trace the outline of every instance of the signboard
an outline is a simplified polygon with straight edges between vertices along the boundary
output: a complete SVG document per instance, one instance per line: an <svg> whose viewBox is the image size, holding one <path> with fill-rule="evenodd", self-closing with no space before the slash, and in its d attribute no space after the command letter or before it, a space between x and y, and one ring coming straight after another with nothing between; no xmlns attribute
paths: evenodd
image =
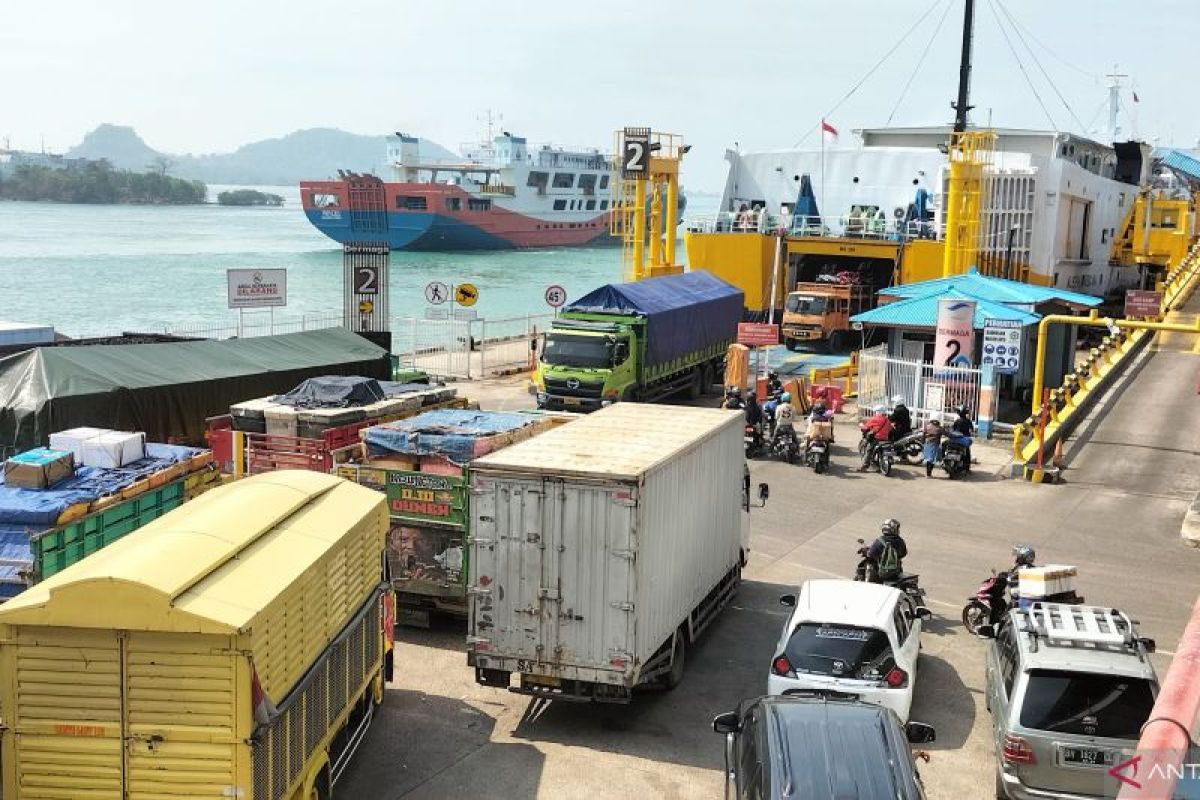
<svg viewBox="0 0 1200 800"><path fill-rule="evenodd" d="M1124 305L1124 316L1128 318L1137 317L1157 316L1161 313L1162 293L1143 290L1127 290Z"/></svg>
<svg viewBox="0 0 1200 800"><path fill-rule="evenodd" d="M945 407L945 384L931 382L924 385L923 408L932 416L939 419L944 411Z"/></svg>
<svg viewBox="0 0 1200 800"><path fill-rule="evenodd" d="M565 304L567 296L566 291L562 286L556 284L547 287L544 293L545 302L551 307L556 309Z"/></svg>
<svg viewBox="0 0 1200 800"><path fill-rule="evenodd" d="M770 346L779 344L779 325L762 323L738 323L737 342L750 347L759 346Z"/></svg>
<svg viewBox="0 0 1200 800"><path fill-rule="evenodd" d="M934 364L938 367L970 367L973 363L974 330L973 325L975 301L950 298L939 299L935 343Z"/></svg>
<svg viewBox="0 0 1200 800"><path fill-rule="evenodd" d="M651 130L647 128L626 127L623 132L622 141L622 174L625 179L645 180L649 174L650 148Z"/></svg>
<svg viewBox="0 0 1200 800"><path fill-rule="evenodd" d="M1014 320L986 319L984 325L982 345L981 365L991 365L997 373L1014 374L1019 371L1020 365L1023 333L1021 322Z"/></svg>
<svg viewBox="0 0 1200 800"><path fill-rule="evenodd" d="M469 307L475 305L479 296L477 287L473 284L469 283L458 284L455 288L455 300L460 306Z"/></svg>
<svg viewBox="0 0 1200 800"><path fill-rule="evenodd" d="M227 269L227 282L228 308L282 307L286 305L286 269Z"/></svg>
<svg viewBox="0 0 1200 800"><path fill-rule="evenodd" d="M425 288L425 297L428 303L435 305L440 305L446 302L450 296L450 289L445 283L438 281L431 281Z"/></svg>
<svg viewBox="0 0 1200 800"><path fill-rule="evenodd" d="M381 242L348 242L343 244L343 274L344 316L350 330L361 333L385 333L388 329L388 269L390 254L388 244Z"/></svg>
<svg viewBox="0 0 1200 800"><path fill-rule="evenodd" d="M361 295L375 295L379 294L380 276L380 267L376 265L362 265L354 267L354 293Z"/></svg>
<svg viewBox="0 0 1200 800"><path fill-rule="evenodd" d="M450 317L450 310L446 308L426 307L424 317L428 320L448 320Z"/></svg>
<svg viewBox="0 0 1200 800"><path fill-rule="evenodd" d="M472 321L478 319L478 312L473 309L453 309L453 319L461 321Z"/></svg>
<svg viewBox="0 0 1200 800"><path fill-rule="evenodd" d="M402 470L388 470L386 492L390 516L394 518L411 521L429 521L459 527L465 526L465 507L466 489L463 478Z"/></svg>

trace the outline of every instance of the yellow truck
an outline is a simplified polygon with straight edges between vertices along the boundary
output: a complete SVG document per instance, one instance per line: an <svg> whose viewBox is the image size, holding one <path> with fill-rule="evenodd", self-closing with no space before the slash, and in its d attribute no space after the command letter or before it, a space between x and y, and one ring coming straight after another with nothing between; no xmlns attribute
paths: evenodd
<svg viewBox="0 0 1200 800"><path fill-rule="evenodd" d="M842 352L853 344L849 317L871 308L874 296L870 286L816 282L802 282L786 297L782 322L782 340L789 350L796 350L802 344L827 345L831 352Z"/></svg>
<svg viewBox="0 0 1200 800"><path fill-rule="evenodd" d="M388 517L383 495L330 475L306 471L281 471L252 477L209 492L36 585L0 607L0 752L5 800L153 800L206 797L245 800L315 800L329 797L333 784L366 731L391 669L391 637L394 609L385 582L383 554Z"/></svg>

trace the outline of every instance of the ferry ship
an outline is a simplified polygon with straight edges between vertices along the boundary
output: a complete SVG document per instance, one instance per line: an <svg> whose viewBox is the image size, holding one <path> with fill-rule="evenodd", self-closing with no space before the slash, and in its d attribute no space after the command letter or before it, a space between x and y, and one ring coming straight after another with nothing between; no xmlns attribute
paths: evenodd
<svg viewBox="0 0 1200 800"><path fill-rule="evenodd" d="M339 180L300 182L302 205L307 218L319 230L337 242L386 242L392 250L441 251L583 246L616 242L610 233L612 161L598 149L566 149L545 145L530 147L525 138L506 131L479 145L464 149L461 161L420 160L418 138L398 132L386 151L393 179L387 182L373 175L339 173Z"/></svg>

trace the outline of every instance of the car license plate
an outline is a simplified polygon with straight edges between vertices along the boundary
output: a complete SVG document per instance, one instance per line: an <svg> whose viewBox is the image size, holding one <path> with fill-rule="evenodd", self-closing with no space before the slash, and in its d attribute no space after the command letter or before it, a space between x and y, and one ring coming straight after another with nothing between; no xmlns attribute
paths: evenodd
<svg viewBox="0 0 1200 800"><path fill-rule="evenodd" d="M559 688L561 687L561 679L557 677L528 674L524 676L527 683L545 686Z"/></svg>
<svg viewBox="0 0 1200 800"><path fill-rule="evenodd" d="M578 398L572 397L567 397L563 399L565 405L580 405L582 401Z"/></svg>
<svg viewBox="0 0 1200 800"><path fill-rule="evenodd" d="M826 448L823 444L816 443L811 446L811 449L815 452L824 452Z"/></svg>
<svg viewBox="0 0 1200 800"><path fill-rule="evenodd" d="M1060 758L1062 763L1084 766L1109 767L1116 763L1116 753L1112 751L1080 747L1063 747L1060 751Z"/></svg>

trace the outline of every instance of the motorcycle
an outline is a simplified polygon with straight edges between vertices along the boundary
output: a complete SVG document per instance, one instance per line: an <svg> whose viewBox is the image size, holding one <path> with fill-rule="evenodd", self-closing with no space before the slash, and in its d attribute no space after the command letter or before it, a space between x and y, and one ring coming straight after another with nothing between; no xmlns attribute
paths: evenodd
<svg viewBox="0 0 1200 800"><path fill-rule="evenodd" d="M899 589L911 600L916 607L925 607L925 591L919 587L919 574L902 573L897 579L884 581L876 579L876 565L869 555L869 546L862 538L856 540L860 547L856 551L860 558L853 580L879 583Z"/></svg>
<svg viewBox="0 0 1200 800"><path fill-rule="evenodd" d="M946 439L942 446L940 456L940 466L944 469L951 480L965 476L969 470L968 453L973 440L969 437L959 436L951 436Z"/></svg>
<svg viewBox="0 0 1200 800"><path fill-rule="evenodd" d="M984 624L997 625L1005 620L1006 612L1014 605L1023 603L1017 592L1017 566L1010 570L998 573L993 569L991 576L983 581L978 589L968 600L962 611L962 621L965 628L971 633L977 635L979 627ZM1072 590L1038 598L1038 601L1071 604L1084 604L1084 597Z"/></svg>
<svg viewBox="0 0 1200 800"><path fill-rule="evenodd" d="M749 459L754 457L762 452L764 444L763 437L760 427L756 425L745 424L744 429L744 437L745 457Z"/></svg>
<svg viewBox="0 0 1200 800"><path fill-rule="evenodd" d="M876 442L870 434L865 433L859 447L859 451L862 461L863 470L875 465L881 475L888 476L895 461L896 455L892 442Z"/></svg>
<svg viewBox="0 0 1200 800"><path fill-rule="evenodd" d="M770 454L784 459L790 464L794 464L800 450L798 438L793 430L785 428L772 437L770 444Z"/></svg>
<svg viewBox="0 0 1200 800"><path fill-rule="evenodd" d="M914 430L898 438L893 444L895 454L906 463L920 462L923 454L924 436L922 430Z"/></svg>
<svg viewBox="0 0 1200 800"><path fill-rule="evenodd" d="M811 466L815 473L820 474L824 473L828 469L829 463L829 444L824 438L813 438L808 442L805 453L805 461L807 465Z"/></svg>

